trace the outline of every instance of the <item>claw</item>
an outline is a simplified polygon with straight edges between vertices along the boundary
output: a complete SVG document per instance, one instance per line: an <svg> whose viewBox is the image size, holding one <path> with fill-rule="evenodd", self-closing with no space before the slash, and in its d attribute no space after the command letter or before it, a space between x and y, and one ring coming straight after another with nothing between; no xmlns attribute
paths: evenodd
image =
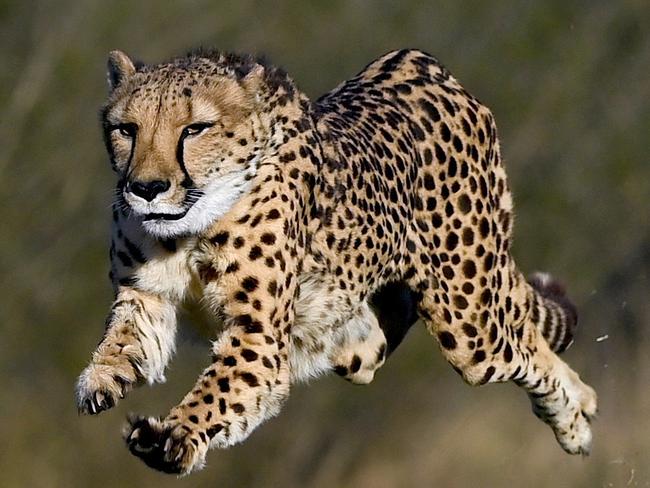
<svg viewBox="0 0 650 488"><path fill-rule="evenodd" d="M94 396L95 398L95 403L97 406L97 410L100 411L104 409L104 401L105 397L100 391L96 391Z"/></svg>
<svg viewBox="0 0 650 488"><path fill-rule="evenodd" d="M182 457L184 453L184 448L182 447L180 448L178 453L174 459L174 462L178 462Z"/></svg>
<svg viewBox="0 0 650 488"><path fill-rule="evenodd" d="M128 441L131 442L135 442L138 438L139 440L140 434L139 436L140 429L134 429L130 435Z"/></svg>

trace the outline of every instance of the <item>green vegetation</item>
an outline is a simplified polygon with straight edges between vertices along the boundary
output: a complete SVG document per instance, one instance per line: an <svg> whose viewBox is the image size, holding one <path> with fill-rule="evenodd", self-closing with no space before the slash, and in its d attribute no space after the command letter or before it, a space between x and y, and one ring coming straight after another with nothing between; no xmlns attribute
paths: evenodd
<svg viewBox="0 0 650 488"><path fill-rule="evenodd" d="M0 205L2 209L0 248L0 432L2 485L10 487L135 486L314 486L318 487L487 486L648 486L650 482L650 184L650 8L645 0L454 2L358 0L272 2L187 0L183 2L72 0L51 1L0 1ZM109 207L113 181L101 140L97 112L105 95L105 61L108 50L118 48L152 63L199 45L263 53L288 70L304 90L314 98L354 73L375 57L395 47L418 47L437 55L464 85L495 112L516 203L515 251L523 270L548 270L566 282L582 313L577 341L565 357L600 394L601 417L595 424L595 447L590 459L569 458L556 444L549 429L532 416L525 395L512 386L467 387L444 362L424 330L414 330L369 387L355 387L333 377L297 387L280 417L261 427L244 445L209 455L207 470L180 481L152 471L128 454L118 434L127 410L161 415L185 393L208 358L208 348L189 332L171 366L167 385L139 390L114 410L97 418L77 418L72 387L100 336L111 297L107 274Z"/></svg>

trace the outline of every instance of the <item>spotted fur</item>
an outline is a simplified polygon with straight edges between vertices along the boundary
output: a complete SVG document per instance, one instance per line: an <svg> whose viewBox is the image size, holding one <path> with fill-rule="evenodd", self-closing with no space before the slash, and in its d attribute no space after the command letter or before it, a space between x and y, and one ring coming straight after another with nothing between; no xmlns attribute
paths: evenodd
<svg viewBox="0 0 650 488"><path fill-rule="evenodd" d="M110 97L102 113L106 144L118 178L111 245L112 278L116 295L102 340L77 385L77 401L81 412L94 414L111 407L135 385L164 381L164 370L173 353L178 308L199 306L224 328L212 346L212 361L183 400L162 418L130 417L124 436L131 451L154 468L173 473L188 473L203 466L207 448L230 446L245 439L262 421L278 413L292 383L333 371L356 383L368 383L418 317L436 338L445 357L467 382L474 385L511 380L528 391L535 413L551 427L565 451L588 454L591 443L590 420L596 411L596 394L555 354L570 345L577 317L563 290L543 274L524 279L511 256L512 204L492 114L433 57L415 49L388 53L315 102L311 102L282 71L249 57L201 51L158 65L135 64L122 52L112 52L109 59Z"/></svg>

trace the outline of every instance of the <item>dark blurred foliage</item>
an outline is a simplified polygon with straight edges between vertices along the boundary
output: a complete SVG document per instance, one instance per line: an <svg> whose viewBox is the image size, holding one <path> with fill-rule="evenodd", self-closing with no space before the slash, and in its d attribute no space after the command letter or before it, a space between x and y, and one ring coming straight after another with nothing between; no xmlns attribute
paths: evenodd
<svg viewBox="0 0 650 488"><path fill-rule="evenodd" d="M135 486L315 486L319 487L488 486L650 486L650 160L650 4L645 0L446 2L368 0L240 2L189 0L181 2L77 0L39 1L0 1L0 276L0 485L10 487ZM510 384L471 389L445 364L428 334L417 326L369 387L355 387L332 377L296 387L281 416L260 427L245 444L226 451L211 451L206 470L181 480L154 472L129 455L118 434L127 410L161 415L185 393L208 358L208 347L189 331L170 370L167 385L139 390L114 410L97 418L78 418L73 402L73 385L100 336L110 300L107 235L112 178L101 141L97 113L105 95L106 52L117 47L144 61L157 62L199 45L265 54L288 70L303 89L314 98L356 72L381 53L397 47L418 47L437 55L465 86L495 112L517 209L515 254L524 270L548 270L566 282L581 311L581 330L566 358L600 394L601 416L595 424L595 447L589 459L569 457L557 446L549 429L533 417L524 394Z"/></svg>

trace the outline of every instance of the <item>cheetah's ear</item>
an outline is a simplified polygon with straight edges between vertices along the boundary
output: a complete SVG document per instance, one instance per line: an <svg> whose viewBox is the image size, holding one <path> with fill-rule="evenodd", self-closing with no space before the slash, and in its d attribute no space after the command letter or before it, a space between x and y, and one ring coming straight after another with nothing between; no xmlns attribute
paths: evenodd
<svg viewBox="0 0 650 488"><path fill-rule="evenodd" d="M263 86L266 73L265 67L259 64L255 64L249 72L243 77L242 82L250 94L254 94L258 96L261 88Z"/></svg>
<svg viewBox="0 0 650 488"><path fill-rule="evenodd" d="M107 65L107 75L109 87L111 91L121 84L128 77L135 73L136 69L134 64L130 58L123 52L118 50L114 50L109 53Z"/></svg>

